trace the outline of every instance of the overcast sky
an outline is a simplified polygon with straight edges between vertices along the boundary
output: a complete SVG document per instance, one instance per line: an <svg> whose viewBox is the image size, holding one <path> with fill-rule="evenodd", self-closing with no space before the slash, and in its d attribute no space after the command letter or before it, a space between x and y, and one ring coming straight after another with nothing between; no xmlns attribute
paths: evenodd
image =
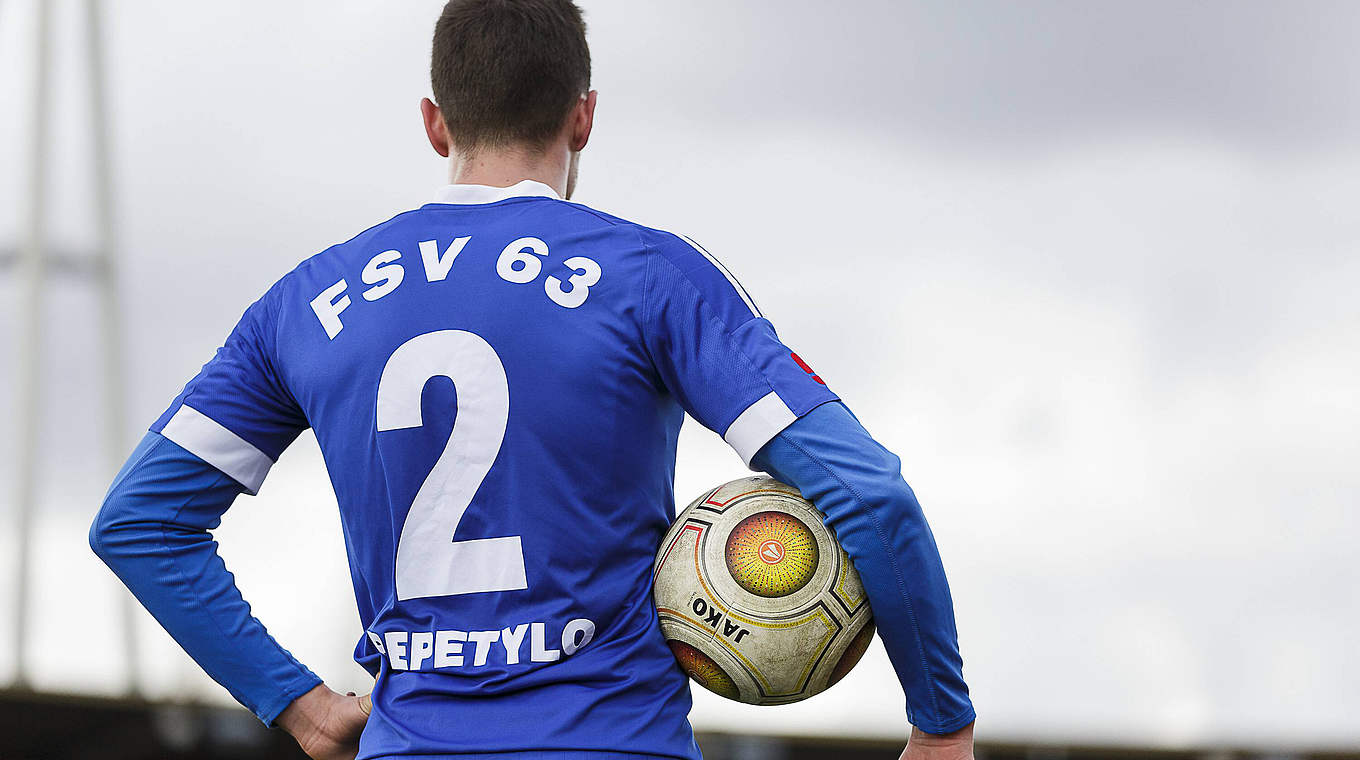
<svg viewBox="0 0 1360 760"><path fill-rule="evenodd" d="M1360 492L1360 215L1360 4L1309 2L585 2L600 102L577 199L612 213L694 235L738 273L782 334L903 461L943 550L956 602L965 667L987 739L1360 744L1360 570L1354 557ZM108 61L130 376L128 447L208 357L246 306L299 260L427 199L446 171L424 142L416 103L426 94L429 36L441 2L177 3L109 2ZM100 442L95 301L80 286L60 283L48 299L38 574L32 667L42 688L104 692L120 688L115 584L85 547L84 530L113 471ZM259 497L239 501L219 532L224 554L257 613L285 645L336 686L363 689L365 676L347 657L359 632L333 500L314 440L306 435L281 459ZM795 707L737 709L696 690L696 728L903 736L902 696L879 646L833 691ZM58 0L51 241L77 249L91 238L85 86L74 3ZM16 242L22 227L33 0L0 2L0 249ZM142 684L154 694L227 699L144 619ZM743 471L721 439L689 422L683 435L676 492L681 500ZM13 404L18 289L9 277L0 286L4 398ZM13 478L13 433L0 442L0 480ZM13 556L13 532L0 530L0 553Z"/></svg>

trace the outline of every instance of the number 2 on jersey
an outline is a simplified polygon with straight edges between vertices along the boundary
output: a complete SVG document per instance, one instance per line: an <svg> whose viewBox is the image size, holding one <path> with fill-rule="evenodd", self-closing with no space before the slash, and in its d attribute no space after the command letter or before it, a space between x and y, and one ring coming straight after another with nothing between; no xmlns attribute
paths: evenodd
<svg viewBox="0 0 1360 760"><path fill-rule="evenodd" d="M456 385L457 409L454 424L443 452L419 488L402 529L395 557L397 600L528 588L520 536L454 541L457 526L500 451L508 419L508 385L503 364L492 347L477 334L460 330L441 330L416 336L395 349L384 367L377 390L376 426L379 432L422 427L421 398L426 381L437 376L447 377Z"/></svg>

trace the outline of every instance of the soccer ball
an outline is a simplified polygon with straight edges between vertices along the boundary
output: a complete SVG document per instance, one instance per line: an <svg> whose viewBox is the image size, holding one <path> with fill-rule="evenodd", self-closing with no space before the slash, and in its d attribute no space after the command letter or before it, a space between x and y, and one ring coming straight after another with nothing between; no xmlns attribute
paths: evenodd
<svg viewBox="0 0 1360 760"><path fill-rule="evenodd" d="M768 477L749 477L729 482L703 494L680 513L661 545L654 567L654 594L661 630L682 669L695 681L716 694L750 704L766 705L796 702L823 691L841 679L862 657L874 635L872 616L858 573L815 507L790 486Z"/></svg>

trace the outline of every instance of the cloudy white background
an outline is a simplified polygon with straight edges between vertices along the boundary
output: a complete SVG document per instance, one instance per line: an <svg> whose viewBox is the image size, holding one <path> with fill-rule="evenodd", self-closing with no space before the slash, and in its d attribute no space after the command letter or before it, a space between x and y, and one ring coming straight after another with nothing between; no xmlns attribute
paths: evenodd
<svg viewBox="0 0 1360 760"><path fill-rule="evenodd" d="M577 199L603 210L694 235L739 274L780 331L902 460L931 520L951 578L966 666L984 738L1316 746L1360 744L1360 565L1356 559L1360 473L1360 4L1337 2L614 2L586 2L600 105ZM112 139L130 371L128 448L226 334L245 306L300 259L427 199L446 171L424 142L416 104L427 92L429 38L439 1L186 3L123 0L107 4ZM95 299L82 285L57 281L49 294L41 440L0 439L0 482L11 488L17 446L38 446L42 463L30 670L41 689L109 694L123 689L115 582L85 547L85 529L115 468L102 451ZM338 688L363 689L366 676L347 657L359 633L332 494L313 438L305 436L287 452L258 497L239 500L219 532L223 553L256 612L285 645ZM795 707L740 708L696 692L696 728L904 737L902 697L879 646L833 691ZM56 0L51 243L80 249L93 235L80 17L70 0ZM34 0L0 2L0 249L18 242L22 228ZM142 614L140 685L153 696L227 700ZM743 471L718 436L687 424L676 483L681 500ZM0 283L3 416L14 420L19 290L10 271ZM0 607L9 617L13 570L4 570ZM0 557L13 557L13 528L0 529ZM12 490L4 491L0 520L14 516ZM15 672L12 657L0 656L0 683ZM12 652L10 627L0 625L0 652Z"/></svg>

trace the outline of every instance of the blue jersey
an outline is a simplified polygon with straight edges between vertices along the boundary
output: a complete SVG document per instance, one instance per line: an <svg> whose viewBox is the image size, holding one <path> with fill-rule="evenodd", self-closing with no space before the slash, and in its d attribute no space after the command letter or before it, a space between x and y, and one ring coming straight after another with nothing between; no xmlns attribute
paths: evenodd
<svg viewBox="0 0 1360 760"><path fill-rule="evenodd" d="M548 186L527 181L506 189L459 185L444 188L436 202L398 216L303 262L249 308L224 345L151 428L255 492L275 459L304 428L314 429L339 503L362 631L354 658L375 676L374 711L363 736L360 758L529 750L617 751L695 758L688 684L663 640L650 596L650 571L658 543L674 515L673 477L677 438L684 411L725 438L745 461L795 419L836 396L780 341L740 283L693 241L559 200Z"/></svg>

